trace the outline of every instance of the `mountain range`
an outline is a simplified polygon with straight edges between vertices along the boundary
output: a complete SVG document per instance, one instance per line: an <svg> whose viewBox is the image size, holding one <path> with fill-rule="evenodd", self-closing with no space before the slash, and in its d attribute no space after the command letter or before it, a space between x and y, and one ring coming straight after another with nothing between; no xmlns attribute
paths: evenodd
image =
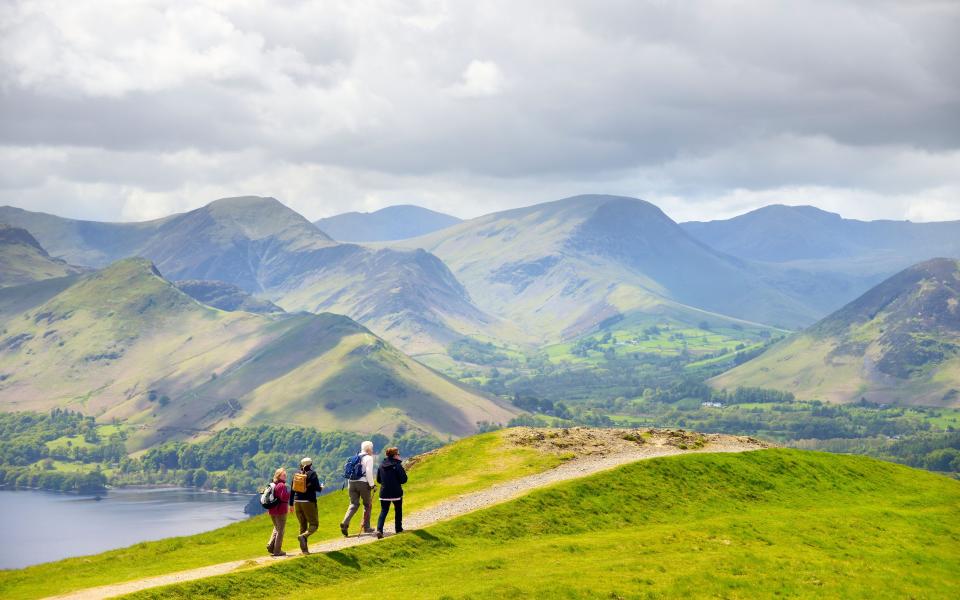
<svg viewBox="0 0 960 600"><path fill-rule="evenodd" d="M801 333L779 343L762 355L714 379L714 386L731 388L739 386L763 387L793 392L800 399L815 399L841 403L861 400L882 404L899 403L932 406L960 406L960 260L941 258L917 264L889 278L860 297Z"/></svg>
<svg viewBox="0 0 960 600"><path fill-rule="evenodd" d="M350 212L314 221L316 226L337 240L351 242L393 241L420 236L460 223L460 218L412 205L394 205L370 213Z"/></svg>
<svg viewBox="0 0 960 600"><path fill-rule="evenodd" d="M370 426L344 403L349 393L337 383L356 376L358 403L384 408L378 428L403 417L422 429L439 433L463 433L480 420L503 422L512 410L443 378L408 356L439 366L448 364L450 346L468 337L525 352L612 328L678 321L680 327L770 325L794 329L807 327L893 273L893 266L924 252L953 256L957 253L956 223L860 222L808 207L773 206L727 221L677 224L650 202L621 196L585 195L460 221L412 239L362 244L340 242L275 199L255 197L224 198L192 211L142 223L102 223L74 220L8 207L0 209L0 260L0 317L5 329L0 345L0 396L6 409L66 404L106 416L118 416L173 429L272 419L261 400L273 385L294 391L285 406L331 405L314 418L321 426ZM868 348L853 348L877 364L856 391L867 397L902 399L952 355L952 339L945 329L932 350L900 328ZM819 338L822 323L716 381L718 385L781 385L791 375L769 365L787 345ZM838 340L819 360L837 363L859 334L830 334ZM402 206L392 213L396 232L411 230L422 211ZM141 402L150 389L170 399L167 412ZM939 402L951 391L931 385L918 397ZM892 380L881 392L870 388L882 375L906 380L905 388ZM798 383L791 388L799 394L822 395L825 388ZM910 372L892 372L896 349L914 348L899 360ZM233 399L243 410L206 414ZM839 387L830 399L848 401L855 392ZM121 302L115 310L96 306L100 296ZM188 365L161 372L165 359ZM335 382L303 374L307 365ZM416 373L411 386L397 384L405 373ZM255 359L268 349L277 362ZM381 398L402 404L389 410ZM407 407L402 398L423 399Z"/></svg>
<svg viewBox="0 0 960 600"><path fill-rule="evenodd" d="M141 428L140 446L173 435L182 436L231 424L286 423L322 428L389 432L402 425L439 435L463 435L475 430L477 420L504 422L518 412L429 370L347 317L327 313L269 314L225 311L201 304L164 278L151 262L128 258L81 278L23 313L5 318L0 345L0 404L6 410L47 410L54 407L75 409L107 421L116 417Z"/></svg>
<svg viewBox="0 0 960 600"><path fill-rule="evenodd" d="M815 270L859 271L871 274L884 273L884 277L913 264L938 256L960 256L960 221L921 223L888 220L866 221L851 219L810 206L770 205L731 219L706 222L688 222L680 225L689 233L711 247L743 259L800 266Z"/></svg>
<svg viewBox="0 0 960 600"><path fill-rule="evenodd" d="M57 257L76 264L98 268L125 257L138 256L152 260L160 271L173 280L219 280L259 295L287 310L332 311L355 318L409 352L438 352L463 335L478 333L497 322L477 308L441 260L420 250L376 249L336 242L303 217L273 198L239 197L218 200L193 211L143 223L100 223L74 220L8 207L0 208L0 220L26 228Z"/></svg>
<svg viewBox="0 0 960 600"><path fill-rule="evenodd" d="M401 244L423 248L443 259L466 287L472 299L482 310L522 325L530 337L541 341L574 337L595 328L599 323L634 313L693 312L700 318L712 314L791 327L813 322L818 314L814 309L767 282L765 272L746 261L715 251L691 236L651 203L627 197L588 195L483 216Z"/></svg>

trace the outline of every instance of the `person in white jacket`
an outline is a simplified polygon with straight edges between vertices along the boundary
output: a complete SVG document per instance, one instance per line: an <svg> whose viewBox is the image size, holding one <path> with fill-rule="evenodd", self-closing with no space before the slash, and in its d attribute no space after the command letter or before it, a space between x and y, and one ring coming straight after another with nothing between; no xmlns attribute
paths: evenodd
<svg viewBox="0 0 960 600"><path fill-rule="evenodd" d="M362 468L362 477L349 479L348 485L350 504L340 525L341 532L344 536L348 536L349 525L351 520L358 510L362 499L364 510L362 528L362 533L373 533L374 530L371 525L372 495L376 487L374 464L374 447L372 441L364 441L358 454Z"/></svg>

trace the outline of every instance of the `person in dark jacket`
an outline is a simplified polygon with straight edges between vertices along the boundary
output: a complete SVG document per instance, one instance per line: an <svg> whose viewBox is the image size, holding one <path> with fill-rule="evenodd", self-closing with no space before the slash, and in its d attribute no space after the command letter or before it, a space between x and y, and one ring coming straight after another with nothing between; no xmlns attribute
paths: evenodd
<svg viewBox="0 0 960 600"><path fill-rule="evenodd" d="M291 489L289 505L294 507L299 524L299 531L298 540L302 554L309 554L307 538L318 529L319 524L318 520L317 493L322 491L323 487L316 472L312 468L312 459L304 457L301 461L300 474L306 475L306 490L301 492L296 491L296 478Z"/></svg>
<svg viewBox="0 0 960 600"><path fill-rule="evenodd" d="M398 448L392 447L385 450L386 456L379 467L376 478L377 483L381 485L380 494L380 501L381 509L378 520L377 537L382 539L385 522L392 502L394 507L395 532L400 534L403 530L402 523L402 501L403 493L402 484L406 483L408 479L407 475L403 467Z"/></svg>

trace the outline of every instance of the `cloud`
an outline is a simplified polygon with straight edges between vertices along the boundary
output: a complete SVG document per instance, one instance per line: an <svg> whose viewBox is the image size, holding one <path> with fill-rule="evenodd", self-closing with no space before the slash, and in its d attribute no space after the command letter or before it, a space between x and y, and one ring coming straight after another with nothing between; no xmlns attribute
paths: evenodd
<svg viewBox="0 0 960 600"><path fill-rule="evenodd" d="M490 61L472 60L462 74L462 81L450 88L451 94L458 97L476 97L495 96L501 92L503 85L503 75L498 65L494 62Z"/></svg>
<svg viewBox="0 0 960 600"><path fill-rule="evenodd" d="M957 203L960 178L960 74L953 63L960 52L960 3L929 0L910 3L812 0L804 3L673 3L611 0L595 3L558 1L449 3L437 0L390 3L305 0L289 2L31 0L0 5L0 158L0 201L97 218L133 218L205 203L220 193L280 195L314 219L338 210L377 208L377 203L417 202L464 216L584 192L614 192L661 199L687 218L708 218L793 190L807 203L842 206L858 215L897 218L950 213L926 202Z"/></svg>

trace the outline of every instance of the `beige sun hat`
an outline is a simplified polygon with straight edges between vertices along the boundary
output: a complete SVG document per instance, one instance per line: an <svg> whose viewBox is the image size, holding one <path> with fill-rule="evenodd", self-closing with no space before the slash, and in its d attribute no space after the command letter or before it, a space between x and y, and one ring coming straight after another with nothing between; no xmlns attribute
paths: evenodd
<svg viewBox="0 0 960 600"><path fill-rule="evenodd" d="M312 465L312 459L308 457L305 457L301 459L300 464L301 466L305 466Z"/></svg>

